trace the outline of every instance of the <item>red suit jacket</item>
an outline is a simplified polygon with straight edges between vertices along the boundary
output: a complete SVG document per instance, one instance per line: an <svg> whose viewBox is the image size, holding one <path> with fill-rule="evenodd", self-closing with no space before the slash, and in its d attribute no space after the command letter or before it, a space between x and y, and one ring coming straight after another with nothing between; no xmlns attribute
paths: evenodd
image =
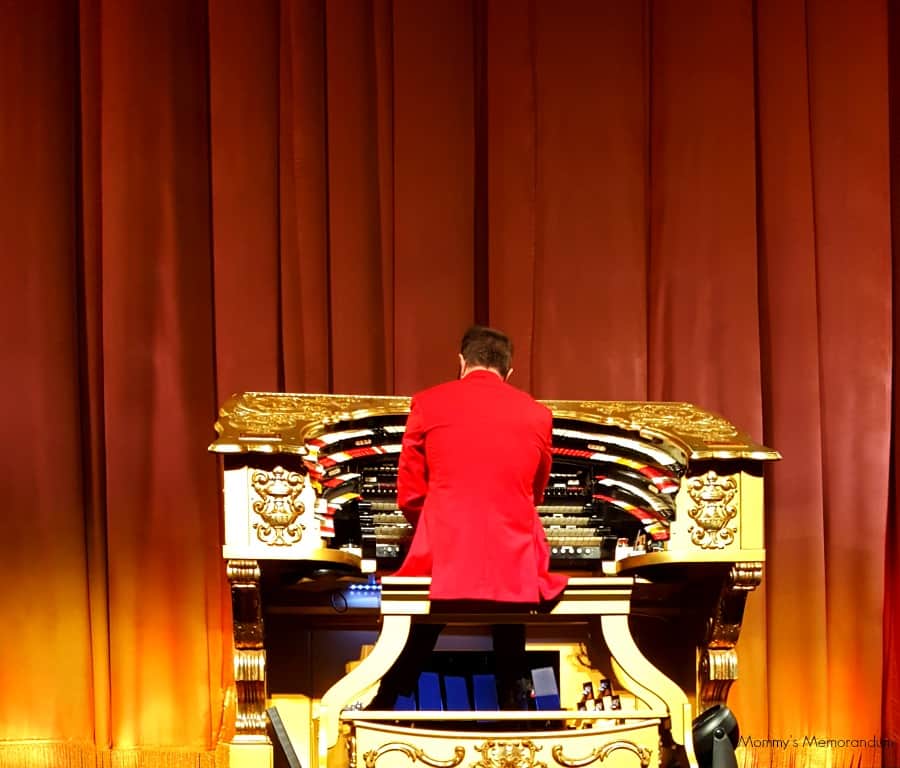
<svg viewBox="0 0 900 768"><path fill-rule="evenodd" d="M542 500L550 469L551 415L549 410L490 371L477 370L457 381L452 381L421 392L413 398L399 461L398 505L416 529L406 560L395 575L432 577L431 597L435 599L535 603L556 597L567 584L566 576L548 573L549 550L535 505Z"/></svg>

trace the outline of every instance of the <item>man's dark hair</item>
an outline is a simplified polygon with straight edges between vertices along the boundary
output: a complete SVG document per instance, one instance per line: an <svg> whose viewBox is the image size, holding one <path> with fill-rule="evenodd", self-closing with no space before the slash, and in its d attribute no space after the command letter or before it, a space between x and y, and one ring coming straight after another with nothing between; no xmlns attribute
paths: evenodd
<svg viewBox="0 0 900 768"><path fill-rule="evenodd" d="M461 354L466 363L493 369L499 372L505 378L511 366L513 349L510 339L503 333L497 330L479 325L475 325L465 332L461 345Z"/></svg>

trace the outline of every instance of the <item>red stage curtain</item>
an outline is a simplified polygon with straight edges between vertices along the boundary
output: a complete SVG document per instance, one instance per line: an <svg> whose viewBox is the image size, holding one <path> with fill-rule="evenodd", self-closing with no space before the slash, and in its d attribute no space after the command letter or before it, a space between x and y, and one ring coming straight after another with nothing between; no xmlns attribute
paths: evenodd
<svg viewBox="0 0 900 768"><path fill-rule="evenodd" d="M896 312L892 229L900 152L896 102L900 26L883 0L457 0L79 1L0 0L0 267L3 323L2 548L9 578L0 606L14 629L0 634L0 764L216 764L216 744L229 735L230 625L222 564L217 463L206 453L217 403L235 390L409 393L453 375L458 336L475 319L507 329L516 343L515 382L542 398L688 400L724 415L785 455L768 473L767 565L763 587L751 597L740 646L741 676L730 697L746 737L799 741L784 751L760 745L740 751L744 764L878 765L882 752L868 745L810 744L809 739L900 739L896 491Z"/></svg>

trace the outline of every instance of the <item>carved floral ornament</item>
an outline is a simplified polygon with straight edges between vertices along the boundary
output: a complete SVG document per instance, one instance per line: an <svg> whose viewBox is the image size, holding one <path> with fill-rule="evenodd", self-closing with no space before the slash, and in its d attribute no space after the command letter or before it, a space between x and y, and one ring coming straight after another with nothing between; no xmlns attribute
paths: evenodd
<svg viewBox="0 0 900 768"><path fill-rule="evenodd" d="M227 444L232 442L269 443L273 446L284 444L277 450L298 449L302 453L305 440L322 432L326 424L376 415L408 413L410 397L331 395L297 395L278 393L245 393L231 397L220 409L215 428L220 437L213 446L220 442Z"/></svg>
<svg viewBox="0 0 900 768"><path fill-rule="evenodd" d="M737 529L726 525L737 515L737 507L733 502L738 490L737 482L733 476L720 476L711 470L701 476L692 478L687 482L687 491L696 506L688 511L689 516L698 524L690 528L691 542L704 549L721 549L733 543Z"/></svg>
<svg viewBox="0 0 900 768"><path fill-rule="evenodd" d="M481 761L473 764L473 768L546 768L546 763L535 760L535 754L543 748L530 740L516 741L487 740L480 746L474 746L475 750L481 753L482 757Z"/></svg>
<svg viewBox="0 0 900 768"><path fill-rule="evenodd" d="M210 450L224 453L248 451L306 453L306 440L320 435L329 425L373 416L404 415L409 412L410 398L401 396L301 394L246 392L234 395L221 406L215 428L219 435ZM687 452L699 451L711 455L725 453L732 457L742 454L755 459L779 459L778 453L757 444L722 417L682 402L593 401L542 400L560 418L572 418L649 434L653 438L666 438Z"/></svg>
<svg viewBox="0 0 900 768"><path fill-rule="evenodd" d="M455 768L460 765L465 755L465 748L459 746L455 747L453 757L446 759L441 759L428 755L422 748L403 742L391 742L380 745L377 749L367 751L363 757L365 768L373 768L381 756L391 752L400 752L406 756L412 764L417 761L432 768Z"/></svg>
<svg viewBox="0 0 900 768"><path fill-rule="evenodd" d="M596 748L587 756L580 758L567 757L563 752L562 746L558 745L553 747L551 751L554 758L560 765L566 768L584 768L594 762L603 761L614 752L621 750L631 752L637 756L643 768L648 768L652 758L652 750L629 741L620 739L606 743Z"/></svg>
<svg viewBox="0 0 900 768"><path fill-rule="evenodd" d="M305 504L299 499L304 489L305 479L303 475L277 466L271 471L253 470L251 474L251 486L258 498L252 502L252 510L263 520L253 524L260 541L272 546L289 546L301 540L303 527L296 522L298 517L305 511Z"/></svg>

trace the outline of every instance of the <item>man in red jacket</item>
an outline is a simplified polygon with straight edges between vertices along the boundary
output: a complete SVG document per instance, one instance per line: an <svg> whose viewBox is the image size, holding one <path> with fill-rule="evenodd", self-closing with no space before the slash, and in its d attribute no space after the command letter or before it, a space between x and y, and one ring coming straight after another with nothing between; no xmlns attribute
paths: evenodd
<svg viewBox="0 0 900 768"><path fill-rule="evenodd" d="M407 557L396 576L431 576L431 600L485 601L507 605L531 606L557 598L567 583L566 576L549 573L549 550L535 505L542 501L551 465L551 411L506 382L511 374L512 345L504 333L477 325L466 332L461 344L459 379L424 391L413 397L398 468L398 505L416 529ZM370 708L391 709L397 694L412 690L419 666L435 644L441 625L416 625L403 655L383 679L379 692ZM496 671L502 701L513 707L512 680L526 672L524 660L524 626L498 624L494 629L495 655L500 663Z"/></svg>

